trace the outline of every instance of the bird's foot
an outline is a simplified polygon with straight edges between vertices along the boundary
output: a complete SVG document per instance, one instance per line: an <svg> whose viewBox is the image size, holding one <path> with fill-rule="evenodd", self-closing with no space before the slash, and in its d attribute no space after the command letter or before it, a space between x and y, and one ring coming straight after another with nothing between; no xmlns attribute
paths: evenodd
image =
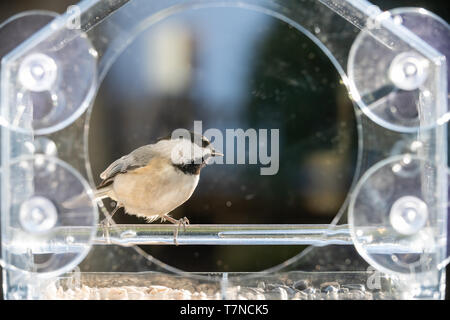
<svg viewBox="0 0 450 320"><path fill-rule="evenodd" d="M187 225L191 224L190 223L187 217L184 217L178 220L175 219L169 216L164 216L165 219L172 223L177 225L177 226L174 231L174 243L177 247L178 245L178 239L177 239L180 227L183 226L183 230L186 231Z"/></svg>
<svg viewBox="0 0 450 320"><path fill-rule="evenodd" d="M100 225L105 228L109 228L110 227L114 224L114 220L112 219L114 215L122 205L118 203L116 203L115 207L111 214L105 213L105 217L101 222L100 220Z"/></svg>
<svg viewBox="0 0 450 320"><path fill-rule="evenodd" d="M183 230L186 231L187 226L191 223L190 222L188 218L186 217L184 217L178 220L179 222L179 226L183 225L181 226L183 226Z"/></svg>
<svg viewBox="0 0 450 320"><path fill-rule="evenodd" d="M103 227L109 227L113 224L111 223L112 219L110 217L106 217L108 218L103 218L105 219L101 220L99 224Z"/></svg>
<svg viewBox="0 0 450 320"><path fill-rule="evenodd" d="M110 217L108 217L99 222L99 226L102 228L103 232L103 236L109 243L109 229L111 226L112 225Z"/></svg>

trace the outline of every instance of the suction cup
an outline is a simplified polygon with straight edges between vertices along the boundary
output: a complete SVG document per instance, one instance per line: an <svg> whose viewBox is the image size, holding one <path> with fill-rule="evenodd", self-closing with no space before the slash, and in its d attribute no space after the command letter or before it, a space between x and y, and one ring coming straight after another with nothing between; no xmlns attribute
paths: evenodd
<svg viewBox="0 0 450 320"><path fill-rule="evenodd" d="M450 58L450 29L448 24L441 18L433 13L421 8L408 7L404 8L397 8L390 11L393 17L394 21L397 21L417 35L428 44L434 48L439 52L446 56L447 64ZM447 72L447 84L450 84L450 72Z"/></svg>
<svg viewBox="0 0 450 320"><path fill-rule="evenodd" d="M98 212L91 189L83 178L71 167L59 159L43 155L37 155L33 157L20 158L14 161L7 167L2 169L2 179L10 182L5 184L2 198L3 212L10 214L4 218L6 222L4 228L6 232L3 245L5 256L9 259L8 263L18 269L28 272L32 272L42 276L59 275L70 270L78 265L88 252L97 229Z"/></svg>
<svg viewBox="0 0 450 320"><path fill-rule="evenodd" d="M74 121L85 111L94 95L97 81L97 53L84 33L72 25L57 29L45 28L49 23L55 23L57 14L49 12L32 11L18 15L8 20L0 26L0 45L3 58L2 67L3 73L8 79L1 79L4 84L1 94L5 96L0 122L4 126L19 131L32 132L36 134L48 134L68 126ZM49 33L43 41L39 41L39 31Z"/></svg>
<svg viewBox="0 0 450 320"><path fill-rule="evenodd" d="M384 272L406 274L419 273L429 271L436 267L443 255L442 250L446 245L440 235L445 234L439 228L442 224L437 218L440 214L440 210L447 210L445 202L446 194L438 187L437 178L444 169L428 161L407 154L389 158L376 164L363 175L356 187L350 201L349 210L349 222L354 243L359 253L373 266Z"/></svg>
<svg viewBox="0 0 450 320"><path fill-rule="evenodd" d="M441 93L441 85L437 83L438 74L443 72L442 68L410 46L409 42L388 30L396 25L406 27L429 45L429 49L434 48L440 53L448 57L449 49L450 30L448 24L440 18L423 9L413 8L399 8L388 12L379 14L373 23L368 23L367 27L360 32L351 48L348 64L348 69L351 92L353 97L366 115L378 124L390 130L401 132L415 132L421 129L428 129L433 128L442 123L443 119L447 121L447 109L438 105L437 98Z"/></svg>

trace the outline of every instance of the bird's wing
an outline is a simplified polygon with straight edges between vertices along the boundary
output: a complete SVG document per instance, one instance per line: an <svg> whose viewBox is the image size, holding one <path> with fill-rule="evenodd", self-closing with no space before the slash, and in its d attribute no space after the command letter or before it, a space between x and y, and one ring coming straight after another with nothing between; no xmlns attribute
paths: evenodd
<svg viewBox="0 0 450 320"><path fill-rule="evenodd" d="M105 187L106 186L113 182L114 178L117 174L128 172L147 165L150 160L158 154L153 150L152 145L147 145L139 148L115 161L104 171L99 175L103 180L97 188Z"/></svg>

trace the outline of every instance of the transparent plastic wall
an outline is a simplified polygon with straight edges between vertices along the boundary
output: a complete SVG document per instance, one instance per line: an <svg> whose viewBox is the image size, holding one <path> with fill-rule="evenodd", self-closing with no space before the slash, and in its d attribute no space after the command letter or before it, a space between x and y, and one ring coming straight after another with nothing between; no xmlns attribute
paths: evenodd
<svg viewBox="0 0 450 320"><path fill-rule="evenodd" d="M85 0L61 16L45 12L30 12L12 18L1 25L0 38L10 41L2 49L1 80L1 228L3 291L5 299L85 298L265 299L362 299L443 298L447 257L447 198L448 194L447 149L447 64L448 25L438 17L422 9L400 8L387 13L363 0L297 0L193 1L161 0L103 1ZM138 245L173 245L173 226L160 224L115 224L107 226L97 224L110 209L94 198L95 182L88 145L95 97L111 66L139 35L160 22L179 13L212 9L233 8L271 17L301 32L330 60L353 101L358 134L356 168L348 195L330 224L192 224L178 235L178 245L207 245L310 246L290 259L265 271L249 273L229 273L185 272L162 262L145 252Z"/></svg>

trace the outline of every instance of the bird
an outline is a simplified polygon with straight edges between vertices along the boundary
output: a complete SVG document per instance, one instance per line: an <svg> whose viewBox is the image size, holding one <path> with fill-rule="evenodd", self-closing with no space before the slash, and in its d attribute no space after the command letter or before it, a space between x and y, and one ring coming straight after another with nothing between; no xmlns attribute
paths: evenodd
<svg viewBox="0 0 450 320"><path fill-rule="evenodd" d="M116 201L116 206L109 218L122 206L127 214L145 218L150 223L160 219L178 225L174 234L174 238L176 245L179 226L183 225L185 230L190 221L185 217L177 220L168 214L187 201L192 195L198 185L201 171L212 157L224 155L213 148L210 141L204 135L185 130L186 134L178 137L171 135L158 139L155 143L142 146L112 163L100 174L101 182L96 188L95 197L99 200L109 198Z"/></svg>

